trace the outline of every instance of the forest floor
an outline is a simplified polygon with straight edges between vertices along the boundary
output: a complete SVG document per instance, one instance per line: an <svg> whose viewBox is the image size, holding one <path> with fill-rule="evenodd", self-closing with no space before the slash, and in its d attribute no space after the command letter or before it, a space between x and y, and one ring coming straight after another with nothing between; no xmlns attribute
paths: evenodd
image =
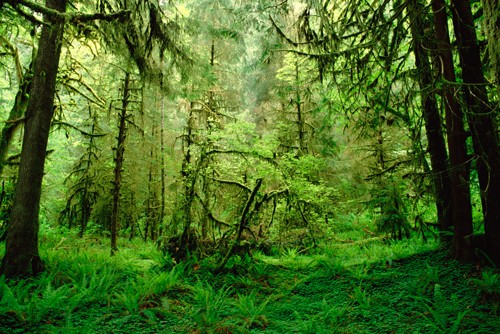
<svg viewBox="0 0 500 334"><path fill-rule="evenodd" d="M47 263L48 271L36 279L7 282L0 277L0 333L299 333L500 333L500 327L500 275L491 270L474 266L465 266L447 258L446 253L431 242L427 244L415 239L386 245L379 241L369 244L332 245L316 254L303 255L298 249L289 249L274 257L257 254L253 257L234 257L228 264L225 273L213 274L214 263L209 260L199 261L195 259L175 265L151 245L137 241L124 243L117 257L110 258L106 241L98 238L71 239L53 235L42 237L42 255Z"/></svg>

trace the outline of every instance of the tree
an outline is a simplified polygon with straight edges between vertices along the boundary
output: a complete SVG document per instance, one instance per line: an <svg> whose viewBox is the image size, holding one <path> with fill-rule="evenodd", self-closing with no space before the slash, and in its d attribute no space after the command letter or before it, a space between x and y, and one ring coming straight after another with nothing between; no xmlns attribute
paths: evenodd
<svg viewBox="0 0 500 334"><path fill-rule="evenodd" d="M463 89L468 110L467 117L472 138L474 150L477 158L476 163L481 193L485 235L486 241L485 250L490 258L498 265L500 265L500 206L497 202L500 197L500 153L496 119L498 113L488 99L486 87L487 83L484 77L479 45L477 39L470 3L464 0L453 0L451 8L455 35L457 40L463 83Z"/></svg>
<svg viewBox="0 0 500 334"><path fill-rule="evenodd" d="M97 111L93 111L89 101L88 107L89 111L88 117L91 121L90 130L89 134L80 130L81 134L89 141L85 145L85 150L73 167L69 175L65 180L65 184L69 184L66 206L61 212L59 218L61 222L66 221L69 229L76 223L79 225L79 238L83 237L92 213L93 208L99 197L99 184L97 180L97 168L95 164L99 163L99 149L96 143L96 138L104 136L101 134L96 134L99 128Z"/></svg>
<svg viewBox="0 0 500 334"><path fill-rule="evenodd" d="M45 14L36 58L34 64L32 84L30 92L30 98L26 111L26 117L18 181L16 188L11 218L6 243L6 252L0 267L0 273L8 277L23 276L33 276L43 271L44 267L38 251L38 235L39 223L38 218L44 165L47 145L54 108L54 98L65 23L69 22L99 19L113 19L122 14L108 16L99 14L92 15L78 14L69 16L65 15L67 0L46 0L45 7L30 1L6 1L12 6L18 6L22 5ZM27 16L37 22L35 17Z"/></svg>
<svg viewBox="0 0 500 334"><path fill-rule="evenodd" d="M64 21L54 19L48 15L44 15L44 22L39 43L38 51L34 66L31 94L26 113L25 129L19 171L19 176L14 197L14 203L6 243L6 252L0 268L0 273L8 277L36 275L45 269L38 252L38 232L39 224L38 217L45 156L52 116L54 111L53 107L56 81L61 50L64 27ZM66 9L66 0L46 0L46 8L63 14Z"/></svg>
<svg viewBox="0 0 500 334"><path fill-rule="evenodd" d="M472 232L472 212L470 196L469 177L469 158L467 153L466 144L467 135L464 129L464 122L462 109L457 98L458 93L454 83L456 82L455 71L448 29L448 21L446 5L444 0L432 0L432 7L434 16L433 20L436 43L436 53L442 65L440 74L442 78L443 89L442 90L446 122L447 139L450 162L450 170L451 201L453 214L454 240L453 252L455 258L462 260L470 259L470 248L465 242L464 237Z"/></svg>
<svg viewBox="0 0 500 334"><path fill-rule="evenodd" d="M124 158L125 146L125 142L127 135L128 121L129 115L128 111L131 95L131 84L130 73L126 72L125 74L123 90L122 103L120 108L117 108L119 112L118 115L118 126L117 145L115 149L115 155L114 159L115 163L114 171L113 192L112 190L113 197L110 229L111 235L111 255L114 255L118 249L117 244L118 226L119 228L120 199L122 180L122 169Z"/></svg>
<svg viewBox="0 0 500 334"><path fill-rule="evenodd" d="M425 17L424 7L419 0L412 0L408 2L407 12L408 11L411 24L413 50L418 74L417 81L419 82L425 126L428 142L428 148L431 164L438 218L438 223L443 231L449 230L453 224L452 217L453 217L451 201L451 187L448 169L448 156L442 129L442 122L437 103L435 90L432 86L433 79L433 75L428 53L426 49L430 49L430 45L425 45L427 38L425 31L430 22ZM472 230L472 224L470 226Z"/></svg>
<svg viewBox="0 0 500 334"><path fill-rule="evenodd" d="M1 37L2 43L7 50L12 56L14 58L15 66L17 70L17 76L19 80L19 88L14 100L14 103L9 114L8 119L2 129L0 136L0 176L2 173L7 160L7 155L15 132L23 123L25 112L28 105L31 81L32 61L28 69L22 71L22 67L20 59L19 53L16 47L3 37Z"/></svg>
<svg viewBox="0 0 500 334"><path fill-rule="evenodd" d="M20 41L28 42L30 40L29 31L33 31L34 27L33 23L23 19L11 8L8 7L0 8L2 20L0 22L0 62L3 67L8 79L12 83L17 83L17 88L8 117L2 128L0 136L0 175L2 175L5 166L11 164L18 155L10 157L8 155L15 134L18 129L22 128L25 113L29 98L29 91L31 83L34 56L36 49L32 44L19 46Z"/></svg>
<svg viewBox="0 0 500 334"><path fill-rule="evenodd" d="M487 39L489 56L493 73L492 75L496 84L497 94L500 87L500 30L499 26L500 14L500 2L497 0L482 0L481 2L483 6L484 14L484 28Z"/></svg>

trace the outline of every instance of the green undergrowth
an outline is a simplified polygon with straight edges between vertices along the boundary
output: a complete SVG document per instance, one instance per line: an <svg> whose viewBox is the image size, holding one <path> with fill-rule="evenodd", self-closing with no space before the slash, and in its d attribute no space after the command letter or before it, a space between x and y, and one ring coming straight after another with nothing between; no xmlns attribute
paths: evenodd
<svg viewBox="0 0 500 334"><path fill-rule="evenodd" d="M492 270L462 265L452 260L434 243L423 243L417 239L401 242L385 243L380 240L361 243L337 243L304 252L298 249L286 249L274 258L255 253L253 257L232 257L223 273L215 274L216 259L198 260L194 259L175 265L168 255L164 256L151 245L138 241L124 242L117 256L110 257L107 243L98 238L73 239L71 235L64 237L47 237L42 252L48 271L35 279L7 282L0 277L0 333L494 333L500 328L499 305L499 274Z"/></svg>

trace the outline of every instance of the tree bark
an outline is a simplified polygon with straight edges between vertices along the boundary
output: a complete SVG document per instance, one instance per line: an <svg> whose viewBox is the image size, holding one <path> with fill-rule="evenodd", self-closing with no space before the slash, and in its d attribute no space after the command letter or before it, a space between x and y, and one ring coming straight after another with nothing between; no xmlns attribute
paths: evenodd
<svg viewBox="0 0 500 334"><path fill-rule="evenodd" d="M472 211L470 199L469 174L468 157L466 147L466 142L467 134L464 129L463 113L456 98L458 94L454 84L456 81L455 72L448 29L448 20L445 2L444 0L432 0L432 6L434 17L434 25L437 53L441 67L441 75L444 80L443 91L448 146L450 161L450 172L452 199L454 234L454 242L453 253L455 258L462 261L469 260L471 256L471 250L469 245L465 242L464 236L472 233Z"/></svg>
<svg viewBox="0 0 500 334"><path fill-rule="evenodd" d="M485 250L489 257L496 265L500 265L500 206L498 202L500 195L500 153L498 143L497 125L495 118L498 114L489 104L486 88L486 81L483 74L479 47L477 40L475 28L469 1L461 0L452 0L452 15L455 34L457 40L465 97L468 108L467 118L471 131L474 150L477 157L477 171L480 184L486 243Z"/></svg>
<svg viewBox="0 0 500 334"><path fill-rule="evenodd" d="M481 2L483 6L484 14L484 29L487 39L489 56L497 91L500 89L500 19L500 2L497 0L482 0Z"/></svg>
<svg viewBox="0 0 500 334"><path fill-rule="evenodd" d="M7 120L0 134L0 176L2 173L7 159L7 155L15 132L23 122L25 113L29 102L29 98L32 75L32 64L30 64L30 68L24 73L20 79L19 89L14 100L14 105L10 112Z"/></svg>
<svg viewBox="0 0 500 334"><path fill-rule="evenodd" d="M117 245L117 241L120 207L120 198L122 175L123 162L124 160L125 143L127 128L127 110L129 102L130 92L130 75L127 71L124 81L122 104L119 115L119 131L117 139L117 143L115 161L113 189L113 204L110 227L111 237L111 253L112 257L118 250Z"/></svg>
<svg viewBox="0 0 500 334"><path fill-rule="evenodd" d="M85 232L91 214L93 202L90 198L90 187L92 186L92 182L90 173L92 157L93 156L92 149L94 146L94 139L93 135L95 134L96 122L95 118L92 117L92 113L89 106L89 117L93 119L93 123L91 129L91 136L89 140L89 147L87 155L87 160L85 168L84 181L84 186L83 193L81 196L81 209L80 226L79 237L82 238Z"/></svg>
<svg viewBox="0 0 500 334"><path fill-rule="evenodd" d="M165 155L165 133L164 129L165 125L165 99L163 91L161 94L161 114L160 137L160 170L161 192L161 205L159 221L159 232L158 238L162 237L163 232L164 228L164 224L166 204L166 186ZM163 82L160 86L163 87Z"/></svg>
<svg viewBox="0 0 500 334"><path fill-rule="evenodd" d="M411 30L413 42L413 47L418 75L418 80L420 88L425 126L428 142L428 147L431 163L435 197L439 225L442 231L449 230L453 224L452 218L451 191L451 187L448 169L448 159L445 142L441 126L442 122L437 104L435 91L433 85L433 75L428 53L424 47L425 35L425 29L428 24L425 19L423 5L417 0L411 0L409 3L408 12L411 22Z"/></svg>
<svg viewBox="0 0 500 334"><path fill-rule="evenodd" d="M295 77L296 83L295 100L294 102L296 106L297 118L298 135L299 143L299 147L298 151L297 156L302 156L307 153L307 148L305 144L305 137L304 139L305 131L305 123L304 116L302 108L302 104L300 92L299 64L297 59L294 64L295 66Z"/></svg>
<svg viewBox="0 0 500 334"><path fill-rule="evenodd" d="M26 115L25 129L22 147L18 181L14 197L14 201L6 243L6 251L0 267L0 273L8 277L24 276L28 277L36 275L44 270L44 265L39 255L38 244L38 238L39 222L38 218L45 157L51 122L54 110L53 106L55 90L64 26L62 21L54 22L44 16L46 24L42 28L38 52L35 62L30 101L27 108ZM66 11L66 0L46 0L46 7L62 13Z"/></svg>

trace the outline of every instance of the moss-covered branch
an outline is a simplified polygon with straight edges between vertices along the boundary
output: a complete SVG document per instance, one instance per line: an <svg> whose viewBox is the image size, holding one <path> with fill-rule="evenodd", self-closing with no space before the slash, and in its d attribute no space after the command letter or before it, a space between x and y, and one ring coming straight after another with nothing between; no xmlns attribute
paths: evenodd
<svg viewBox="0 0 500 334"><path fill-rule="evenodd" d="M9 4L16 9L20 9L19 5L26 7L36 12L40 13L49 17L52 22L59 22L64 21L72 23L92 21L96 20L111 21L117 19L123 19L131 13L130 9L108 14L102 13L81 14L83 13L62 13L56 10L51 9L32 1L28 0L6 0L5 2Z"/></svg>

